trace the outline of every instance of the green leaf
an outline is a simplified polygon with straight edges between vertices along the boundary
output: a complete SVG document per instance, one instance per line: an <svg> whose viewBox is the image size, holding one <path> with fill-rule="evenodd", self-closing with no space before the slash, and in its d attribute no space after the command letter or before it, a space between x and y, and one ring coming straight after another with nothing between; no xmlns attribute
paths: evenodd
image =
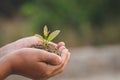
<svg viewBox="0 0 120 80"><path fill-rule="evenodd" d="M48 34L48 29L46 25L44 26L44 30L43 34L44 32L44 37L47 38Z"/></svg>
<svg viewBox="0 0 120 80"><path fill-rule="evenodd" d="M57 30L53 32L49 35L48 39L48 42L52 41L60 32L60 30Z"/></svg>
<svg viewBox="0 0 120 80"><path fill-rule="evenodd" d="M44 40L44 39L41 35L37 34L34 35L42 40Z"/></svg>

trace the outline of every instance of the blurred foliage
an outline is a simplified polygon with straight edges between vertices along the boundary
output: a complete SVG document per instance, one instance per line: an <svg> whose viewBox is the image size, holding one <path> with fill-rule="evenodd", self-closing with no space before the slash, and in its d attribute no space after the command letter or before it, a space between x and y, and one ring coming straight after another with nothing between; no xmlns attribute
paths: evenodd
<svg viewBox="0 0 120 80"><path fill-rule="evenodd" d="M6 13L11 13L16 11L29 21L29 27L27 27L27 29L30 28L31 31L39 33L42 27L46 24L52 30L58 28L56 29L61 29L61 31L63 31L60 37L60 40L66 40L66 41L68 44L72 42L69 42L73 40L74 40L73 44L74 43L82 45L91 45L109 44L113 44L120 43L120 19L120 0L23 0L19 1L13 0L8 0L9 6L7 3L6 5L8 6L10 10L6 10L4 6L0 10L2 14L5 10L9 12ZM0 3L4 3L5 1L4 0ZM11 6L13 6L16 8L11 8ZM67 39L64 38L64 37L69 38ZM70 39L71 37L73 39L71 40Z"/></svg>

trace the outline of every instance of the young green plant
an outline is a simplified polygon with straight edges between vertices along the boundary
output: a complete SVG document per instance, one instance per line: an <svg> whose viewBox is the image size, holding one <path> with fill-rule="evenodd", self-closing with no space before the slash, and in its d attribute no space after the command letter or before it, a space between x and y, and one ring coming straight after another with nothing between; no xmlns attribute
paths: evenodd
<svg viewBox="0 0 120 80"><path fill-rule="evenodd" d="M43 40L44 45L47 47L49 42L51 42L60 32L60 30L56 30L51 33L50 34L46 25L45 24L43 31L43 36L39 35L40 34L36 34L34 35L38 37L42 40Z"/></svg>

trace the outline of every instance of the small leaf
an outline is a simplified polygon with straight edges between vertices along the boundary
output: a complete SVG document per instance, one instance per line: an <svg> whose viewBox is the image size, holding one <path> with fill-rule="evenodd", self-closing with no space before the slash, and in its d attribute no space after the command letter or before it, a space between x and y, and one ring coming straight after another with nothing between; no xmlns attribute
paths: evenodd
<svg viewBox="0 0 120 80"><path fill-rule="evenodd" d="M53 32L49 35L48 39L48 42L52 41L60 32L60 30L57 30Z"/></svg>
<svg viewBox="0 0 120 80"><path fill-rule="evenodd" d="M48 29L46 25L44 26L44 30L43 34L44 32L44 37L47 38L48 34Z"/></svg>
<svg viewBox="0 0 120 80"><path fill-rule="evenodd" d="M34 35L42 40L44 40L44 39L41 35L37 34Z"/></svg>

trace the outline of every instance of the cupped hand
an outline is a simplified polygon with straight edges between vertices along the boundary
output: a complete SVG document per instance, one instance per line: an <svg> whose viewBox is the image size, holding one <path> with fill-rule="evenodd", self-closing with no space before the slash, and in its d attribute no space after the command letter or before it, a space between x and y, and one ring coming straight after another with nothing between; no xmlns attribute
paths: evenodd
<svg viewBox="0 0 120 80"><path fill-rule="evenodd" d="M3 61L7 61L8 62L10 67L9 71L11 71L9 75L12 74L17 74L22 75L26 77L28 77L32 79L39 80L45 80L62 72L65 68L68 62L70 55L70 54L66 48L65 47L64 43L62 42L58 43L60 44L50 43L51 44L52 44L57 47L58 47L59 51L61 52L61 56L59 56L55 54L50 53L46 51L39 49L30 48L31 45L36 44L42 44L42 41L38 38L34 36L32 37L30 37L18 40L18 41L12 43L5 46L0 49L0 53L2 54L1 58L2 56Z"/></svg>
<svg viewBox="0 0 120 80"><path fill-rule="evenodd" d="M3 55L8 54L13 51L23 48L30 48L32 44L33 45L37 45L35 44L39 45L37 44L43 44L43 41L37 37L35 36L30 36L32 37L23 38L11 43L6 45L1 48L0 49L0 57L5 56ZM49 43L59 48L60 46L64 46L65 45L64 42L62 42L58 43L58 45L54 43L51 42Z"/></svg>
<svg viewBox="0 0 120 80"><path fill-rule="evenodd" d="M62 46L58 49L61 51L61 57L55 54L47 52L47 51L37 49L27 48L20 49L16 51L11 53L11 54L6 55L4 58L7 59L11 66L11 74L16 74L24 76L32 79L39 80L45 80L58 74L62 72L64 69L69 59L70 54L66 48Z"/></svg>
<svg viewBox="0 0 120 80"><path fill-rule="evenodd" d="M1 48L0 49L0 57L6 55L4 54L8 54L13 51L23 48L28 48L32 45L35 44L33 45L38 44L42 44L43 43L42 40L41 41L38 37L34 36L30 36L32 37L23 38L11 43L6 45Z"/></svg>

